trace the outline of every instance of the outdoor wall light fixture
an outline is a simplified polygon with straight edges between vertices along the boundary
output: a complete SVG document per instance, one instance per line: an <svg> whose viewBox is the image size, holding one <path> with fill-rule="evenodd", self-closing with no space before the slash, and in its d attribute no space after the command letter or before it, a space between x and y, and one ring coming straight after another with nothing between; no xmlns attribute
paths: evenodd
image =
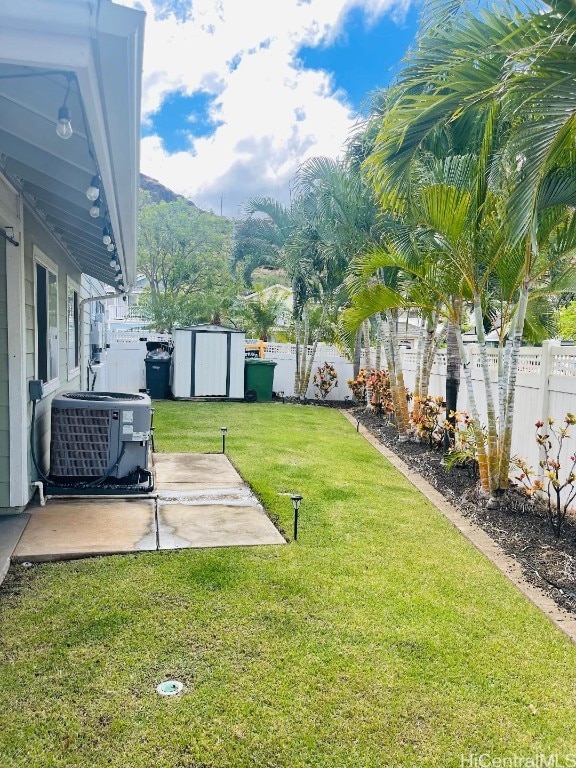
<svg viewBox="0 0 576 768"><path fill-rule="evenodd" d="M100 202L99 198L97 198L92 206L89 211L89 213L92 218L98 218L100 215Z"/></svg>
<svg viewBox="0 0 576 768"><path fill-rule="evenodd" d="M71 116L70 111L67 106L67 101L70 91L72 75L67 74L67 89L63 104L58 111L58 118L56 126L56 132L59 137L65 140L69 139L73 135L73 131L71 123Z"/></svg>
<svg viewBox="0 0 576 768"><path fill-rule="evenodd" d="M222 452L224 455L225 451L225 445L226 441L227 427L221 427L222 441Z"/></svg>
<svg viewBox="0 0 576 768"><path fill-rule="evenodd" d="M95 175L91 178L90 184L86 191L86 196L89 201L95 201L99 198L100 192L100 181L99 177Z"/></svg>
<svg viewBox="0 0 576 768"><path fill-rule="evenodd" d="M294 513L294 519L293 538L296 542L298 531L298 515L300 507L301 502L303 498L301 494L291 494L290 497L292 502Z"/></svg>

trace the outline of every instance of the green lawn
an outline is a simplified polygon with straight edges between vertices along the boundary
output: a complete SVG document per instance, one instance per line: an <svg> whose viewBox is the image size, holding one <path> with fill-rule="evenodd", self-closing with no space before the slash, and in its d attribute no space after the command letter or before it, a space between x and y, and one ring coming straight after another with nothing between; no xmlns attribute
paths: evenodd
<svg viewBox="0 0 576 768"><path fill-rule="evenodd" d="M291 532L292 512L288 492L304 495L298 541L287 546L150 553L12 569L0 595L0 761L1 767L92 766L175 768L355 768L393 766L460 766L473 755L488 754L491 759L576 754L576 649L336 412L327 409L275 404L158 403L155 420L158 451L220 451L220 426L228 426L228 455L284 530ZM155 684L170 677L184 681L187 691L178 698L160 698Z"/></svg>

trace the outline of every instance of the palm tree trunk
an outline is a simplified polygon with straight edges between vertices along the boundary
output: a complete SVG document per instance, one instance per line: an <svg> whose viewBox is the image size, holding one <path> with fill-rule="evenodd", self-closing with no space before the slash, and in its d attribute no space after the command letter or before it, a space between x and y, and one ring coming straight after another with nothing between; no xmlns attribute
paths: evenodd
<svg viewBox="0 0 576 768"><path fill-rule="evenodd" d="M384 334L383 341L387 363L392 400L396 424L399 434L404 434L406 430L402 422L402 416L400 403L398 394L398 390L395 367L394 352L389 329L390 324L388 320L384 323Z"/></svg>
<svg viewBox="0 0 576 768"><path fill-rule="evenodd" d="M299 319L295 319L295 334L296 338L295 351L295 366L294 389L294 396L298 396L299 392L300 374L300 345L301 323Z"/></svg>
<svg viewBox="0 0 576 768"><path fill-rule="evenodd" d="M363 335L364 346L365 362L365 366L366 370L372 370L371 349L370 326L370 320L365 320L362 327Z"/></svg>
<svg viewBox="0 0 576 768"><path fill-rule="evenodd" d="M514 336L510 356L510 362L508 376L505 409L505 420L504 435L501 444L499 471L499 489L503 491L508 488L509 480L513 420L516 389L516 384L519 356L530 289L530 280L524 280L521 289L518 305Z"/></svg>
<svg viewBox="0 0 576 768"><path fill-rule="evenodd" d="M428 396L431 372L438 346L439 338L434 326L436 321L432 317L427 330L425 343L428 349L424 351L423 362L423 367L420 385L420 396L422 400L426 399Z"/></svg>
<svg viewBox="0 0 576 768"><path fill-rule="evenodd" d="M422 372L424 365L425 346L427 342L427 338L425 335L425 327L423 323L420 327L419 332L416 353L416 364L415 379L413 397L413 406L412 417L415 422L418 419L420 410L421 392L421 384Z"/></svg>
<svg viewBox="0 0 576 768"><path fill-rule="evenodd" d="M389 354L387 353L388 360L393 362L391 371L389 368L391 387L392 390L396 389L396 396L395 407L396 419L399 435L399 441L402 442L409 440L409 426L410 422L406 397L406 390L401 363L401 359L396 328L396 318L391 310L387 310L386 315L388 320L389 332Z"/></svg>
<svg viewBox="0 0 576 768"><path fill-rule="evenodd" d="M365 401L365 406L368 411L371 407L372 392L368 383L368 378L372 370L371 350L370 327L370 320L368 319L363 322L362 326L364 346L366 376Z"/></svg>
<svg viewBox="0 0 576 768"><path fill-rule="evenodd" d="M323 307L320 321L315 333L312 349L310 354L303 381L301 391L301 397L304 398L306 394L310 380L316 352L327 314L328 306L326 303Z"/></svg>
<svg viewBox="0 0 576 768"><path fill-rule="evenodd" d="M361 350L362 346L361 341L362 333L362 329L361 327L356 331L354 347L353 370L353 377L355 381L358 378L361 365Z"/></svg>
<svg viewBox="0 0 576 768"><path fill-rule="evenodd" d="M382 356L382 320L379 314L375 315L376 321L376 340L375 363L375 370L379 372L382 368L382 364L381 362Z"/></svg>
<svg viewBox="0 0 576 768"><path fill-rule="evenodd" d="M307 358L309 338L309 318L307 310L304 308L303 317L303 337L301 351L298 387L296 393L300 400L305 398L305 389L303 392L303 384L305 377L307 362Z"/></svg>
<svg viewBox="0 0 576 768"><path fill-rule="evenodd" d="M463 342L460 328L456 328L456 337L463 369L464 380L466 385L472 421L472 427L476 442L476 451L480 477L481 487L484 492L488 494L490 490L485 442L475 398L470 369L470 363L466 349Z"/></svg>
<svg viewBox="0 0 576 768"><path fill-rule="evenodd" d="M487 424L488 433L487 448L489 483L489 489L492 496L497 496L500 487L499 466L499 450L498 431L496 421L496 414L485 337L482 314L480 296L475 293L474 300L474 311L479 353L485 391Z"/></svg>
<svg viewBox="0 0 576 768"><path fill-rule="evenodd" d="M457 327L452 321L449 321L447 329L446 352L446 391L445 395L446 403L446 418L451 427L452 435L456 427L456 414L458 403L458 394L460 382L460 372L461 364L460 355L458 350ZM452 442L450 429L445 429L444 446L447 451Z"/></svg>

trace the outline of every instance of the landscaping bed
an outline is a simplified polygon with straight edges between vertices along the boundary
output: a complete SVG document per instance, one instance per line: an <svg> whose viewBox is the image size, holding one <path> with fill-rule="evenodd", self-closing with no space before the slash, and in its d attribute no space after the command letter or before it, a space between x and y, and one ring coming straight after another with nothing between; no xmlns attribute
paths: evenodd
<svg viewBox="0 0 576 768"><path fill-rule="evenodd" d="M448 472L444 465L442 452L436 451L425 444L413 442L399 443L396 427L388 418L361 408L354 408L354 415L372 435L401 458L412 469L416 471L440 492L469 519L478 525L512 557L520 564L526 579L543 590L560 606L572 614L576 614L576 517L570 516L566 519L559 540L554 536L543 505L536 503L519 490L512 490L500 509L486 509L486 499L480 498L476 481L465 468L457 467Z"/></svg>

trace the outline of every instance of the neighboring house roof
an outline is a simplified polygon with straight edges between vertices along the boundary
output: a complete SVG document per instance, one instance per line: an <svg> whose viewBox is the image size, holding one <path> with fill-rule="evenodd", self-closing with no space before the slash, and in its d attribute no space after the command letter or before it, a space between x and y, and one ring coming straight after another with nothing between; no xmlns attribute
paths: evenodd
<svg viewBox="0 0 576 768"><path fill-rule="evenodd" d="M417 338L420 333L420 327L410 322L406 323L405 321L399 321L397 325L397 334L401 337L413 337Z"/></svg>
<svg viewBox="0 0 576 768"><path fill-rule="evenodd" d="M251 300L260 297L262 294L266 297L280 295L278 296L287 298L292 295L292 289L286 286L280 284L276 284L248 294L244 298L247 300Z"/></svg>
<svg viewBox="0 0 576 768"><path fill-rule="evenodd" d="M104 227L108 226L113 237L126 286L134 284L136 276L137 221L138 208L140 100L144 18L143 12L113 4L110 0L25 0L0 0L0 167L38 213L82 271L114 286L116 272L110 265L111 256L102 240ZM94 176L99 176L101 195L100 215L92 219L86 192ZM56 124L61 106L70 110L73 135L65 140L56 135Z"/></svg>

